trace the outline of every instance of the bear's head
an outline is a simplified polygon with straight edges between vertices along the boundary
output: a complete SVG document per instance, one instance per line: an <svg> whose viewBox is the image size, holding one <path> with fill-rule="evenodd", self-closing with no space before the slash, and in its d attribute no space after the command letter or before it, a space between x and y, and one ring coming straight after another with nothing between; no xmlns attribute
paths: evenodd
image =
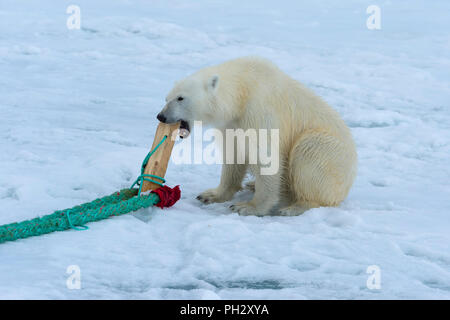
<svg viewBox="0 0 450 320"><path fill-rule="evenodd" d="M217 113L217 92L219 84L219 76L214 74L207 76L197 73L175 84L173 88L167 96L165 106L157 116L158 120L164 123L172 123L181 122L180 129L183 129L181 137L188 137L193 121L202 121L208 124L213 124L218 120L219 116Z"/></svg>

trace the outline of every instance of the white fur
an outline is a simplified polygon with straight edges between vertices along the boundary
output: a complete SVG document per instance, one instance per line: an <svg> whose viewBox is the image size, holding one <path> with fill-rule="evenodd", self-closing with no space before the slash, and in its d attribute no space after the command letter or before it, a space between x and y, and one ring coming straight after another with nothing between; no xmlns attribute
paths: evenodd
<svg viewBox="0 0 450 320"><path fill-rule="evenodd" d="M336 206L345 199L356 175L357 157L355 146L349 129L336 111L298 82L290 77L270 62L260 58L247 57L228 61L220 65L204 68L175 85L167 97L167 104L161 112L167 116L167 122L201 120L223 131L228 128L279 129L280 139L279 152L281 166L277 174L264 176L260 174L260 165L223 165L220 184L217 188L205 191L197 197L205 203L229 201L239 189L246 172L250 170L255 177L254 196L250 202L232 204L231 209L245 215L265 215L269 214L294 215L313 207L324 206ZM183 101L178 101L178 97L183 97Z"/></svg>

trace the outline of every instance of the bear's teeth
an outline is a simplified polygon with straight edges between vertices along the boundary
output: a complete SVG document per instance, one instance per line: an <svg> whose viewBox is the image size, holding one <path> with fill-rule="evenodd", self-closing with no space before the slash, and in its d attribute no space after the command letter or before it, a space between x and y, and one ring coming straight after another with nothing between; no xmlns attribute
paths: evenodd
<svg viewBox="0 0 450 320"><path fill-rule="evenodd" d="M180 128L179 131L179 135L181 139L182 137L182 139L187 137L187 135L188 137L190 133L189 130L188 130L184 128Z"/></svg>

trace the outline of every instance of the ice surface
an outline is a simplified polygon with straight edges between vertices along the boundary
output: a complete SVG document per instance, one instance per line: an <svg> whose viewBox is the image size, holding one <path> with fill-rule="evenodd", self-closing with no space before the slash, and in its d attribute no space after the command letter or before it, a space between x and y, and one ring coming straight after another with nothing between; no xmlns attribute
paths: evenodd
<svg viewBox="0 0 450 320"><path fill-rule="evenodd" d="M129 186L138 174L140 163L150 147L157 122L155 117L174 81L202 67L239 56L259 55L272 60L288 73L303 82L337 109L351 128L358 146L359 174L348 199L338 208L315 208L298 217L242 217L228 211L229 203L204 206L194 199L198 193L219 183L219 166L170 164L166 178L170 186L181 184L183 198L170 210L148 209L151 219L147 224L129 215L89 224L90 230L61 232L0 245L0 298L85 299L97 298L294 299L362 299L450 298L450 36L449 1L375 1L381 7L381 30L366 29L366 9L373 1L234 1L75 1L81 7L81 30L66 29L66 8L73 2L1 0L0 13L0 224L24 220L82 203ZM69 290L66 285L68 265L80 266L82 290ZM381 271L381 289L370 290L366 286L369 265L378 265ZM243 191L234 198L247 199L251 193Z"/></svg>

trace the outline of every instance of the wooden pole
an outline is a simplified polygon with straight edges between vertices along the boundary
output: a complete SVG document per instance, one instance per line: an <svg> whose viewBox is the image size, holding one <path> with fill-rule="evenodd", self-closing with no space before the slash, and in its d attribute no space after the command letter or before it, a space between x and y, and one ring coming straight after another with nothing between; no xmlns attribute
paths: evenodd
<svg viewBox="0 0 450 320"><path fill-rule="evenodd" d="M144 174L149 174L156 175L160 177L164 177L166 172L167 167L174 144L177 133L173 132L178 132L180 124L179 122L171 124L165 124L160 122L157 128L151 150L153 150L160 141L166 136L167 136L166 140L162 144L155 152L150 158L148 163L144 170ZM151 190L159 188L160 186L152 182L146 181L144 179L141 192L145 192ZM155 181L159 181L158 179L154 179Z"/></svg>

